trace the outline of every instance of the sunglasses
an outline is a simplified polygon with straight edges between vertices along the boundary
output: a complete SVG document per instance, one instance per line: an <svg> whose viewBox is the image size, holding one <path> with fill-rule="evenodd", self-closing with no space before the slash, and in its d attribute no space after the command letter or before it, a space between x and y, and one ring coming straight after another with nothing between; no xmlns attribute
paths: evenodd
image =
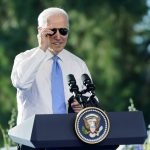
<svg viewBox="0 0 150 150"><path fill-rule="evenodd" d="M66 36L67 35L69 30L66 28L54 28L50 30L54 32L53 33L48 35L52 36L55 35L58 30L59 32L62 36Z"/></svg>

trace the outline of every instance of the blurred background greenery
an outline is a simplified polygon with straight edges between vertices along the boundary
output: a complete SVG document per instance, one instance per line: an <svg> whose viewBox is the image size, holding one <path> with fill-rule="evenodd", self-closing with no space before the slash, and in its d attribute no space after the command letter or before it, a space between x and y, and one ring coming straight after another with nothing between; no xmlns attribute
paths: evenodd
<svg viewBox="0 0 150 150"><path fill-rule="evenodd" d="M38 15L43 9L54 6L63 8L67 11L70 17L70 30L68 43L66 48L80 57L86 62L92 75L93 80L96 87L96 94L105 110L110 111L128 111L129 99L132 98L137 109L143 111L147 126L150 122L150 115L149 111L150 103L150 29L150 0L85 0L27 0L23 1L19 0L0 0L0 80L0 123L3 128L7 128L12 109L16 107L16 91L11 84L10 77L12 67L15 56L19 53L37 46L37 40L36 36L37 32L37 19ZM2 142L2 136L0 132L0 142Z"/></svg>

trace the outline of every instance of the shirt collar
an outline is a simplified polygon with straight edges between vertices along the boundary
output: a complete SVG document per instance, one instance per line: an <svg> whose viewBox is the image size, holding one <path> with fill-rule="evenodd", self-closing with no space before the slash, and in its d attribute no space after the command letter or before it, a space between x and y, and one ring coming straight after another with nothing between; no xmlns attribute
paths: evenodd
<svg viewBox="0 0 150 150"><path fill-rule="evenodd" d="M58 53L58 56L62 62L63 61L65 60L65 49L62 50L62 51Z"/></svg>
<svg viewBox="0 0 150 150"><path fill-rule="evenodd" d="M65 57L64 58L65 52L64 53L65 49L62 50L62 51L57 54L57 55L61 61L64 61ZM53 59L51 58L55 55L49 50L47 50L46 53L47 54L49 59Z"/></svg>

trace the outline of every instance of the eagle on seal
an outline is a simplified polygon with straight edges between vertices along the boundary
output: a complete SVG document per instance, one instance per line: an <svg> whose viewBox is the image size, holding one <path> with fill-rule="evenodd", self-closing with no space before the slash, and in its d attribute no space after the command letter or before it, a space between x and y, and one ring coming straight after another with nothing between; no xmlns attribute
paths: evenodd
<svg viewBox="0 0 150 150"><path fill-rule="evenodd" d="M97 134L98 133L99 136L100 129L99 124L100 126L100 117L99 116L94 114L89 114L91 115L86 115L88 116L84 117L83 118L84 125L87 130L88 133L90 137L95 137Z"/></svg>

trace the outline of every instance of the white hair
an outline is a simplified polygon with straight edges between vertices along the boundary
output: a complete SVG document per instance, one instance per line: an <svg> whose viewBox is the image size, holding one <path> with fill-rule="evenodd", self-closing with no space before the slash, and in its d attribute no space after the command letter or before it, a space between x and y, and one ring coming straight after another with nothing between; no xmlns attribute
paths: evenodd
<svg viewBox="0 0 150 150"><path fill-rule="evenodd" d="M38 17L38 26L41 27L45 27L47 24L47 18L54 15L61 14L65 16L68 22L68 27L69 25L69 19L68 15L66 11L60 8L54 7L50 7L52 8L48 8L41 12Z"/></svg>

